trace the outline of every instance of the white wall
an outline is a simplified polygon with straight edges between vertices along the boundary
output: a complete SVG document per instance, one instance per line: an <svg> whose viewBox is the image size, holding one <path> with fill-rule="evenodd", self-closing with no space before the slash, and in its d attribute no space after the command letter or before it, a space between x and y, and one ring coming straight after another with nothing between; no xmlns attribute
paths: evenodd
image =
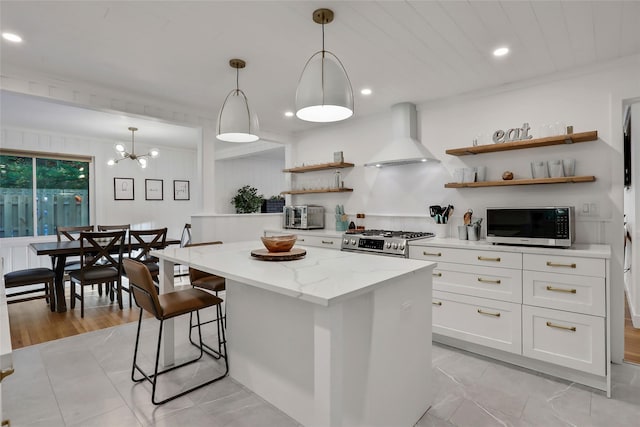
<svg viewBox="0 0 640 427"><path fill-rule="evenodd" d="M596 67L503 87L495 90L447 99L418 106L421 140L442 163L438 165L422 165L368 170L361 165L371 159L385 144L390 136L390 113L326 127L300 135L291 162L298 163L318 158L327 158L336 150L344 151L346 160L358 165L345 173L345 185L354 188L354 193L323 196L304 195L295 198L296 203L318 202L330 209L337 203L343 203L348 214L359 212L389 215L371 218L379 222L393 223L401 215L424 215L425 231L431 227L426 213L428 205L449 203L455 205L454 224L469 207L480 217L488 206L560 205L569 204L581 207L583 203L595 203L599 209L596 217L579 217L577 228L579 242L606 243L612 246L612 325L613 361L621 361L623 344L622 220L623 205L622 168L622 102L640 95L640 55ZM599 141L563 146L557 146L474 156L456 157L445 155L445 149L470 145L475 135L519 126L528 121L535 137L540 124L561 121L573 126L575 132L598 130ZM504 170L512 170L517 177L527 177L531 160L576 158L576 174L595 175L597 179L595 183L500 187L473 189L445 189L442 184L453 180L452 173L456 167L487 165L487 180L498 179Z"/></svg>
<svg viewBox="0 0 640 427"><path fill-rule="evenodd" d="M285 178L282 172L285 162L283 153L282 157L268 155L264 157L256 156L222 160L216 161L214 186L215 190L215 195L216 212L222 214L236 213L231 201L238 189L246 185L250 185L254 187L266 198L280 194L285 188Z"/></svg>
<svg viewBox="0 0 640 427"><path fill-rule="evenodd" d="M149 168L141 170L134 161L125 160L112 167L106 165L107 160L114 156L113 146L116 141L93 140L88 138L64 135L31 130L3 128L0 134L0 144L1 148L50 153L84 155L94 157L93 169L91 213L93 224L131 224L133 228L143 228L168 227L168 236L179 238L185 223L190 221L190 214L195 211L199 202L198 193L192 190L190 201L173 201L173 180L187 180L197 185L197 150L192 150L163 147L159 157L149 161ZM3 239L1 256L5 256L5 271L27 267L23 248L11 255L10 247L24 247L24 239ZM134 201L114 201L114 177L134 178ZM145 201L145 179L163 179L164 191L164 201ZM141 151L151 148L140 144Z"/></svg>

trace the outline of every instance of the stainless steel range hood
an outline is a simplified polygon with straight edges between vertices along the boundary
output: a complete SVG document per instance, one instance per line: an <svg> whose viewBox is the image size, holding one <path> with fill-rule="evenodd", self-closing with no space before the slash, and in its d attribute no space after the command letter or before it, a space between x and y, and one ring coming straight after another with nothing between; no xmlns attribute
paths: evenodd
<svg viewBox="0 0 640 427"><path fill-rule="evenodd" d="M381 167L403 165L430 162L434 161L439 162L417 138L417 114L415 105L408 102L396 104L391 107L392 113L393 136L391 141L378 153L374 156L372 161L365 163L365 166Z"/></svg>

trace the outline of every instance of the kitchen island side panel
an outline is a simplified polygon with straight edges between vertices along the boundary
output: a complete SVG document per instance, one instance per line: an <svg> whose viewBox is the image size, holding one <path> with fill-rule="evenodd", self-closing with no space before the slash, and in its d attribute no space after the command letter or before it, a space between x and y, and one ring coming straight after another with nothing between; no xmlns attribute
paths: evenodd
<svg viewBox="0 0 640 427"><path fill-rule="evenodd" d="M413 426L429 407L432 399L431 378L431 269L424 269L390 281L370 292L332 304L327 307L306 302L232 281L227 285L228 323L228 336L231 376L305 426Z"/></svg>

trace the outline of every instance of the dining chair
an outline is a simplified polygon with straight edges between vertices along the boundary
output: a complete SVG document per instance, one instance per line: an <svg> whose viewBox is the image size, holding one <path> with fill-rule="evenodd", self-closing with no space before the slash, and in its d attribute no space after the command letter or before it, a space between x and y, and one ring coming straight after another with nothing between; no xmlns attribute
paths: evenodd
<svg viewBox="0 0 640 427"><path fill-rule="evenodd" d="M70 273L71 289L71 309L75 308L75 299L81 299L81 317L84 317L84 287L87 285L100 284L104 283L108 289L112 289L114 284L116 285L119 306L122 310L122 294L121 290L122 260L125 233L124 229L119 231L97 232L81 232L79 240L81 244L80 249L81 268ZM80 285L80 295L76 291L76 284Z"/></svg>
<svg viewBox="0 0 640 427"><path fill-rule="evenodd" d="M196 362L200 360L204 353L202 345L197 346L200 350L198 356L182 363L163 370L159 372L159 362L164 321L182 315L195 312L199 321L199 310L214 306L219 306L223 301L214 295L199 289L189 288L159 295L146 265L140 262L130 259L124 259L123 264L129 280L136 304L140 309L133 359L131 378L133 382L149 381L152 385L151 400L153 404L159 405L179 397L224 378L229 372L228 360L224 330L218 339L223 350L221 357L224 361L225 369L223 373L196 386L187 389L158 401L156 397L156 391L158 379L163 374ZM154 374L146 373L138 364L138 353L143 315L143 311L147 311L160 321L159 326L155 360ZM202 344L202 335L201 328L198 328L199 339ZM142 374L142 378L135 378L136 371Z"/></svg>
<svg viewBox="0 0 640 427"><path fill-rule="evenodd" d="M150 255L151 250L163 249L166 245L167 228L166 228L143 230L130 230L128 244L128 258L145 264L149 270L154 282L158 283L159 268L158 259ZM132 305L132 299L130 287L122 287L122 289L129 293L129 304ZM126 270L124 274L126 277Z"/></svg>
<svg viewBox="0 0 640 427"><path fill-rule="evenodd" d="M202 289L213 293L218 298L220 292L224 292L226 288L226 282L224 277L219 276L196 269L189 266L189 276L192 287ZM192 333L193 329L202 325L214 322L217 322L218 335L220 335L222 329L226 329L226 310L221 303L216 309L216 316L211 320L195 324L193 322L193 316L190 316L190 325L189 338L191 343L197 346L192 337ZM221 348L219 341L217 351L207 344L203 342L204 351L216 358L220 358ZM222 244L222 241L214 241L190 244L186 247L191 247L211 245Z"/></svg>
<svg viewBox="0 0 640 427"><path fill-rule="evenodd" d="M102 232L107 231L115 231L122 230L129 231L130 229L130 224L123 224L119 225L98 225L96 230Z"/></svg>
<svg viewBox="0 0 640 427"><path fill-rule="evenodd" d="M94 225L87 225L85 226L57 226L56 228L57 242L68 241L74 241L78 239L81 232L94 232ZM81 267L80 256L74 256L72 257L67 257L64 268L65 282L69 280L69 273L80 269ZM102 286L100 283L98 290L99 295L102 295Z"/></svg>
<svg viewBox="0 0 640 427"><path fill-rule="evenodd" d="M182 232L180 240L180 248L185 247L191 244L192 239L191 230L191 223L185 223ZM174 277L183 277L189 275L188 270L184 273L182 267L184 266L180 264L174 264Z"/></svg>
<svg viewBox="0 0 640 427"><path fill-rule="evenodd" d="M54 283L55 275L54 270L47 268L30 268L11 272L4 274L4 285L6 289L17 288L24 288L11 293L6 293L8 298L7 303L9 304L43 298L49 303L51 311L55 311ZM43 295L15 298L14 297L31 294L43 292ZM34 285L39 285L42 284L42 287L34 287Z"/></svg>

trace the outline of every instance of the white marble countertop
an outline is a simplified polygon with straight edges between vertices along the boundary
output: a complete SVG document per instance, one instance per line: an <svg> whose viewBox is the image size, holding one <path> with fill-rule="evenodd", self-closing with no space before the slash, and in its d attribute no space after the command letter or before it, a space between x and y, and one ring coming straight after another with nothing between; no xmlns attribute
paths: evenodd
<svg viewBox="0 0 640 427"><path fill-rule="evenodd" d="M575 244L568 248L537 247L533 246L495 245L484 240L474 241L462 240L455 238L427 238L410 241L409 246L442 247L485 250L501 252L528 253L533 254L542 254L585 257L598 258L611 258L611 249L609 245L601 244Z"/></svg>
<svg viewBox="0 0 640 427"><path fill-rule="evenodd" d="M251 250L265 248L260 241L250 241L216 245L181 248L169 248L159 251L153 251L152 255L162 259L191 266L233 280L317 304L327 306L343 299L371 291L376 287L394 283L393 279L404 275L419 273L429 277L436 264L424 261L374 255L345 252L330 249L311 247L303 247L308 252L304 258L293 261L262 261L251 257Z"/></svg>
<svg viewBox="0 0 640 427"><path fill-rule="evenodd" d="M314 229L310 230L292 229L286 229L281 228L277 229L265 229L264 231L266 235L270 235L270 233L303 235L325 237L336 237L341 238L345 232L344 231L340 231L325 229Z"/></svg>

